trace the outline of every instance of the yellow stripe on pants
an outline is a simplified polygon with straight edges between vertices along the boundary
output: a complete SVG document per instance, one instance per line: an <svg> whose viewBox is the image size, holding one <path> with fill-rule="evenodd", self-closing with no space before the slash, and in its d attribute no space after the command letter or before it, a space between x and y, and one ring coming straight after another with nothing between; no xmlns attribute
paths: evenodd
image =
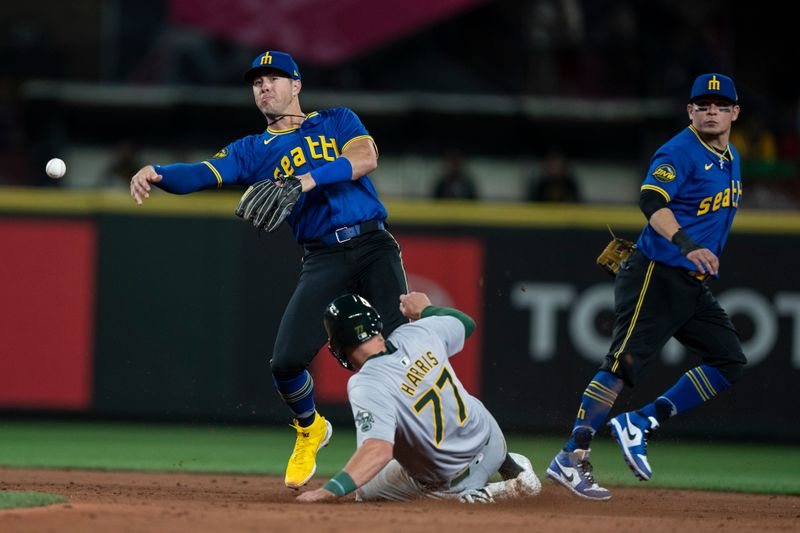
<svg viewBox="0 0 800 533"><path fill-rule="evenodd" d="M619 364L619 356L624 350L629 339L632 334L642 306L645 294L649 285L652 272L654 268L655 262L651 261L648 267L633 317L625 338L621 346L614 356L615 360L610 371L613 373L617 371Z"/></svg>

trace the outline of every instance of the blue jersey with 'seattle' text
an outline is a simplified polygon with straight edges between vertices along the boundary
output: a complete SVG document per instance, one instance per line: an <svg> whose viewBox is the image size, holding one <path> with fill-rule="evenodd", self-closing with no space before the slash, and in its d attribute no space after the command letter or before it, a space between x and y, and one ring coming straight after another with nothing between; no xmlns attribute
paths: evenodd
<svg viewBox="0 0 800 533"><path fill-rule="evenodd" d="M694 127L690 125L657 150L651 161L649 172L642 185L641 190L654 190L664 196L678 223L693 240L720 258L742 195L742 185L738 152L730 145L722 155L703 141ZM637 246L647 258L664 264L695 271L695 266L681 254L677 246L657 233L648 223L638 239Z"/></svg>
<svg viewBox="0 0 800 533"><path fill-rule="evenodd" d="M268 178L276 179L280 174L294 176L301 175L335 160L351 143L360 139L368 139L377 151L374 141L354 112L347 108L335 108L309 113L300 127L286 130L270 130L234 141L198 167L198 172L208 173L201 185L195 186L191 190L233 184L246 186ZM305 243L344 227L372 220L385 220L388 215L367 175L357 180L316 187L301 195L287 220L298 242ZM179 165L167 165L156 169L168 183L171 168ZM171 190L170 183L158 184L170 192L192 192L185 189Z"/></svg>

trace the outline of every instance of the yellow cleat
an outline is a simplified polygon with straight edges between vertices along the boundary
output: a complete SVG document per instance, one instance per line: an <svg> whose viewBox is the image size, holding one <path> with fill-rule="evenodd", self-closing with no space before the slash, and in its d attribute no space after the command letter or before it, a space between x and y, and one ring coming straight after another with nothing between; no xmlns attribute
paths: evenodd
<svg viewBox="0 0 800 533"><path fill-rule="evenodd" d="M315 460L319 449L327 445L332 434L332 425L321 415L317 412L314 421L309 427L301 427L295 419L291 425L297 432L295 447L288 463L285 478L285 485L290 488L298 488L306 484L313 476L316 470L316 464Z"/></svg>

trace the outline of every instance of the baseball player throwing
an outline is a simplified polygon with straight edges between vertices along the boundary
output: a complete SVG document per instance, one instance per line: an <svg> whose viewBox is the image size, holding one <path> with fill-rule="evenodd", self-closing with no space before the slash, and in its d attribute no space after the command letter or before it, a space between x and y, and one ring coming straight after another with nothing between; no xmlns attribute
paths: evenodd
<svg viewBox="0 0 800 533"><path fill-rule="evenodd" d="M181 194L228 185L249 186L235 212L259 228L274 231L285 218L305 251L299 281L282 317L270 362L274 385L295 416L296 444L286 469L285 484L293 489L304 485L315 474L317 450L329 441L333 428L315 409L313 380L307 368L326 338L318 320L329 300L346 291L358 291L370 297L385 318L385 335L407 321L396 307L397 298L408 290L398 244L385 228L386 212L367 174L377 167L378 152L374 141L354 112L344 107L303 113L300 106L301 77L295 61L286 52L268 51L256 57L243 77L251 84L255 103L268 122L265 131L232 142L208 160L195 164L147 165L131 179L131 195L139 205L148 198L153 185L172 193Z"/></svg>
<svg viewBox="0 0 800 533"><path fill-rule="evenodd" d="M596 484L588 460L592 438L604 422L624 385L633 387L645 366L672 336L701 357L703 363L685 373L669 390L639 410L619 414L610 420L611 431L621 447L626 464L641 481L652 477L646 448L648 435L671 417L710 400L739 379L746 361L736 329L707 286L709 277L718 277L720 257L742 196L739 155L729 143L730 130L740 111L737 93L731 78L711 72L695 79L687 108L690 125L657 150L641 189L640 207L648 220L629 259L621 264L615 282L615 323L611 347L600 369L585 389L570 439L549 465L546 475L580 497L602 500L612 497L609 490Z"/></svg>
<svg viewBox="0 0 800 533"><path fill-rule="evenodd" d="M448 359L460 351L476 325L470 317L455 309L433 307L425 293L412 293L400 296L400 310L414 322L399 327L387 338L382 337L381 317L366 300L356 294L347 294L334 300L324 313L324 324L329 336L329 348L334 356L344 367L357 372L348 382L348 393L357 429L357 450L341 471L321 488L301 494L297 499L303 503L333 499L355 491L358 501L383 500L406 501L424 496L436 498L459 498L465 502L490 502L499 499L537 495L541 487L528 459L521 455L507 453L504 435L493 417L480 401L469 394L458 379ZM486 484L489 477L499 471L504 481Z"/></svg>

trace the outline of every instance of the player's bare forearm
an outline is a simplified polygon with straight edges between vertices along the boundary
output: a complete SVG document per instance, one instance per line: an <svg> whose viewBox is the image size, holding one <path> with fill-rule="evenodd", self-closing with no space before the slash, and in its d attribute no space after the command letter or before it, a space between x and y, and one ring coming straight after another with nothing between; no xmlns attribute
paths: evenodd
<svg viewBox="0 0 800 533"><path fill-rule="evenodd" d="M663 208L653 213L649 221L650 225L662 236L672 242L676 242L675 237L676 233L681 229L672 211L668 208ZM716 255L707 248L703 247L691 251L685 254L686 258L693 263L699 272L708 273L714 275L718 274L719 264L719 260Z"/></svg>
<svg viewBox="0 0 800 533"><path fill-rule="evenodd" d="M393 443L379 439L368 439L359 447L345 466L343 470L348 473L355 483L359 487L371 480L376 475L389 463L393 456Z"/></svg>
<svg viewBox="0 0 800 533"><path fill-rule="evenodd" d="M151 184L161 182L162 176L157 173L152 165L147 165L138 171L132 178L130 184L130 193L135 202L140 206L145 199L149 198L149 194L151 190Z"/></svg>
<svg viewBox="0 0 800 533"><path fill-rule="evenodd" d="M343 469L350 477L358 488L369 481L383 469L393 457L393 444L387 441L376 439L368 439L353 455ZM306 503L320 502L334 499L339 496L323 487L318 489L301 494L295 499L299 502Z"/></svg>
<svg viewBox="0 0 800 533"><path fill-rule="evenodd" d="M372 140L368 138L363 138L352 143L342 152L342 157L347 158L351 165L353 170L351 179L356 180L374 171L377 167L377 155Z"/></svg>
<svg viewBox="0 0 800 533"><path fill-rule="evenodd" d="M680 227L672 211L669 208L665 207L653 213L649 219L649 223L658 234L670 241Z"/></svg>

